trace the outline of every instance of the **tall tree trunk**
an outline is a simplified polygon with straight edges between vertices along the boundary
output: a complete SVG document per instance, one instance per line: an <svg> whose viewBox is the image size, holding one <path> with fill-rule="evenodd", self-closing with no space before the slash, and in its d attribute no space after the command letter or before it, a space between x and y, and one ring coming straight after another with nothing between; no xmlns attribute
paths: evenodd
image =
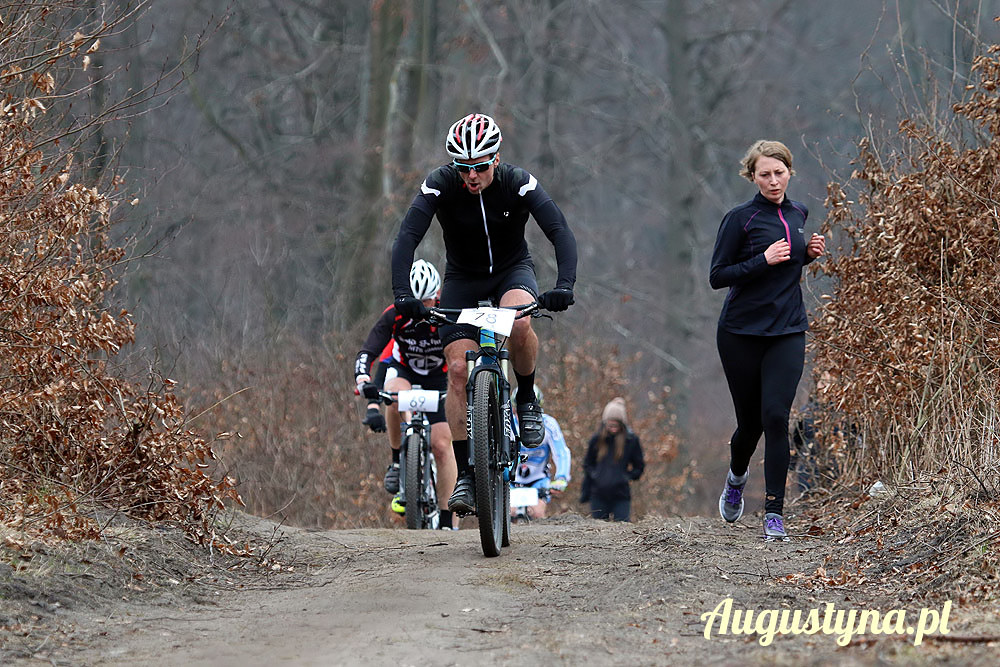
<svg viewBox="0 0 1000 667"><path fill-rule="evenodd" d="M398 75L393 78L398 93L393 97L395 103L389 112L393 142L392 165L396 174L411 169L416 132L422 105L428 102L429 54L435 33L434 27L430 22L436 18L435 0L414 0L412 16L408 20L403 38L401 54L397 61Z"/></svg>
<svg viewBox="0 0 1000 667"><path fill-rule="evenodd" d="M375 0L372 5L370 32L370 77L365 131L363 141L364 153L360 188L361 212L351 233L346 235L340 249L341 260L338 264L338 271L346 269L341 275L352 286L345 305L345 321L350 322L371 311L373 300L383 301L390 297L387 241L396 225L385 217L387 173L386 155L387 151L391 88L405 24L405 18L411 11L411 2L402 0Z"/></svg>
<svg viewBox="0 0 1000 667"><path fill-rule="evenodd" d="M694 78L689 39L689 10L687 0L668 0L662 22L666 44L666 80L669 92L669 142L673 161L664 185L665 207L669 213L671 230L667 234L664 267L677 267L663 280L672 285L670 298L674 317L685 321L671 321L671 314L667 315L666 328L681 338L679 349L695 350L694 355L702 354L695 339L701 332L699 312L708 301L702 259L704 236L700 231L705 222L706 213L700 203L704 198L697 195L700 189L695 174L698 167L705 164L706 146L692 123L703 115L699 112L699 94ZM678 398L678 413L687 413L682 398Z"/></svg>
<svg viewBox="0 0 1000 667"><path fill-rule="evenodd" d="M418 65L419 77L417 88L416 118L414 125L414 134L417 142L421 137L436 136L439 130L436 126L440 96L440 76L431 66L439 60L437 45L437 28L439 4L437 0L417 0L421 15L420 24L420 53Z"/></svg>
<svg viewBox="0 0 1000 667"><path fill-rule="evenodd" d="M88 98L90 108L89 112L92 117L100 116L105 109L108 97L108 88L105 77L109 75L104 66L105 59L100 49L90 55L91 64L88 69L91 88ZM87 179L89 184L96 184L100 181L108 166L109 160L109 154L108 139L104 123L98 123L93 132L91 144L85 148L89 154L87 161ZM105 3L101 0L91 0L87 5L87 12L90 17L99 15L100 9Z"/></svg>

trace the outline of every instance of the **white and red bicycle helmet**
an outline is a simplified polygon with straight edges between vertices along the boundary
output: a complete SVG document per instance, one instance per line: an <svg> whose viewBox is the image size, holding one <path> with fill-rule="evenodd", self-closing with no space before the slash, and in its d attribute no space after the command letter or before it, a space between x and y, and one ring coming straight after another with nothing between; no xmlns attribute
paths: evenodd
<svg viewBox="0 0 1000 667"><path fill-rule="evenodd" d="M441 285L441 281L439 273L432 264L421 259L418 259L412 264L409 277L411 289L414 295L418 299L423 300L435 297Z"/></svg>
<svg viewBox="0 0 1000 667"><path fill-rule="evenodd" d="M446 150L452 158L462 161L470 161L478 158L496 153L499 149L502 138L502 134L498 126L490 116L474 113L464 117L453 124L450 129L446 141Z"/></svg>

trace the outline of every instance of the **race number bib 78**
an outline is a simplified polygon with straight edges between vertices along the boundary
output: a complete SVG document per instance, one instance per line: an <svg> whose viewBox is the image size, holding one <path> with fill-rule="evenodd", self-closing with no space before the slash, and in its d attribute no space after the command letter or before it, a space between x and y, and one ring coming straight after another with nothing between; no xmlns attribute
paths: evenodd
<svg viewBox="0 0 1000 667"><path fill-rule="evenodd" d="M516 311L511 309L484 307L462 309L457 321L461 324L469 324L492 331L503 336L509 336L515 319Z"/></svg>

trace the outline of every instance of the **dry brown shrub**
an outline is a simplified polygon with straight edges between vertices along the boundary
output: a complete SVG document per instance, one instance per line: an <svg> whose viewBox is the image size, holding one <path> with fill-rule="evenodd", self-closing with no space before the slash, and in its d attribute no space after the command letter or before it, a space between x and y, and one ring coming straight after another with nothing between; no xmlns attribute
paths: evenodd
<svg viewBox="0 0 1000 667"><path fill-rule="evenodd" d="M389 456L386 434L374 434L361 424L363 405L354 395L352 367L357 348L352 345L332 343L326 350L309 341L281 337L260 349L229 350L230 358L240 358L238 364L222 360L218 375L203 378L202 385L211 388L199 402L218 403L218 407L203 418L210 428L235 434L224 442L219 456L227 475L234 477L249 513L307 527L393 526L394 518L388 510L389 497L382 487L382 478Z"/></svg>
<svg viewBox="0 0 1000 667"><path fill-rule="evenodd" d="M630 380L630 369L643 367L644 359L641 352L625 357L615 345L593 341L584 345L578 337L569 339L553 338L542 341L539 358L538 381L544 392L544 409L559 422L572 456L572 481L564 496L555 498L548 509L549 515L568 510L589 513L589 507L578 504L583 474L583 463L589 441L599 428L604 407L613 397L620 396L626 400L630 428L638 435L643 448L646 466L643 477L632 485L633 517L679 512L691 471L686 468L678 473L671 468L679 452L678 426L671 405L671 388L658 378L649 376L642 384Z"/></svg>
<svg viewBox="0 0 1000 667"><path fill-rule="evenodd" d="M863 444L844 448L841 467L850 481L862 478L901 482L944 469L981 478L973 483L983 491L996 492L997 431L1000 421L996 398L1000 387L1000 305L997 286L1000 227L997 196L1000 183L1000 98L995 93L1000 74L1000 46L976 60L967 101L954 106L955 119L945 129L904 119L893 156L867 139L861 142L853 178L861 184L853 201L847 185L829 186L826 228L842 240L840 249L816 268L833 282L812 328L816 377L827 374L832 380L819 397L834 418L856 425Z"/></svg>
<svg viewBox="0 0 1000 667"><path fill-rule="evenodd" d="M89 186L84 183L88 132L113 118L99 114L82 121L65 115L68 104L83 97L87 87L72 83L99 50L100 38L121 29L134 10L88 15L88 2L61 3L16 2L5 7L0 28L0 286L0 523L30 534L68 538L90 538L100 534L103 518L118 512L146 520L178 522L197 542L233 551L230 544L215 534L211 515L228 500L239 500L230 479L215 480L204 471L213 453L203 438L186 427L183 411L173 392L174 382L151 371L140 385L112 363L122 348L132 342L135 325L127 312L111 310L108 297L126 257L125 250L109 241L120 182Z"/></svg>

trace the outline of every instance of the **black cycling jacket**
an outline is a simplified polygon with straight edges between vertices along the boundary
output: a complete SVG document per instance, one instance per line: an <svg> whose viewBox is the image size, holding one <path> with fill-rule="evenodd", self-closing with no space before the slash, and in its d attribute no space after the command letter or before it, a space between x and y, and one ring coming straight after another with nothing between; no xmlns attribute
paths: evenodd
<svg viewBox="0 0 1000 667"><path fill-rule="evenodd" d="M447 372L442 341L438 332L438 327L426 321L417 321L402 318L397 314L394 306L389 306L381 315L369 333L356 359L354 369L355 376L368 374L372 363L378 360L381 353L392 338L397 343L393 348L393 358L420 375L441 374Z"/></svg>
<svg viewBox="0 0 1000 667"><path fill-rule="evenodd" d="M575 238L563 214L532 175L523 169L501 162L495 169L493 182L478 195L470 194L456 169L448 163L427 175L401 224L392 252L392 275L393 293L396 298L412 296L408 277L415 249L427 231L435 213L442 228L446 251L446 275L456 273L471 277L486 277L501 272L530 258L524 231L530 213L554 247L558 268L556 287L572 289L576 278L577 251Z"/></svg>
<svg viewBox="0 0 1000 667"><path fill-rule="evenodd" d="M808 209L801 203L785 198L779 207L759 193L753 199L729 211L720 225L711 264L710 283L713 289L730 288L719 319L719 326L731 333L753 335L778 335L801 332L809 328L800 285L802 267L813 260L806 253L805 223L808 215ZM778 239L786 239L790 245L790 259L777 265L768 265L763 252Z"/></svg>

